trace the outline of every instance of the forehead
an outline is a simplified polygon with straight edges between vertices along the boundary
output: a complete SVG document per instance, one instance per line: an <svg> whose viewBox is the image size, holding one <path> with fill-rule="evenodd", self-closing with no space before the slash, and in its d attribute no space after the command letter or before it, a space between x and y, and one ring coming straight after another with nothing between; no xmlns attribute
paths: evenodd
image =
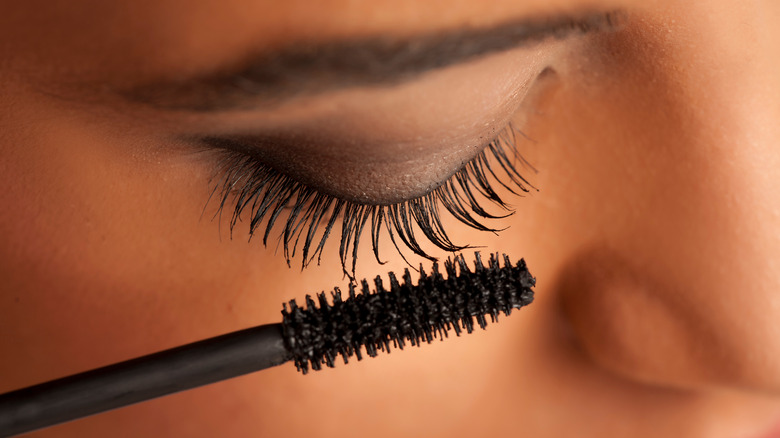
<svg viewBox="0 0 780 438"><path fill-rule="evenodd" d="M366 35L408 35L458 27L483 27L520 18L621 7L629 0L496 0L489 2L481 0L381 0L363 1L341 0L111 0L76 0L65 2L38 0L21 2L0 0L4 12L0 18L0 40L10 42L2 47L3 58L18 66L44 62L61 73L80 77L110 74L120 81L125 76L153 76L173 72L180 75L195 74L214 65L230 63L240 54L267 49L300 41L319 41Z"/></svg>

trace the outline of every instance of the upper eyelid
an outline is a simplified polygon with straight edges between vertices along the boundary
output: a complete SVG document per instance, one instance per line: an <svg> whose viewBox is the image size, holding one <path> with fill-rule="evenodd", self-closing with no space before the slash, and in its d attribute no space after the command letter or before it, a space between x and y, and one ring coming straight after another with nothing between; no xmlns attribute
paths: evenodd
<svg viewBox="0 0 780 438"><path fill-rule="evenodd" d="M222 159L209 201L216 199L219 207L215 217L233 202L230 223L231 234L244 212L248 211L250 218L250 236L260 229L264 220L268 222L263 234L264 245L275 223L286 207L290 207L280 237L288 264L302 241L302 268L320 256L326 239L335 225L338 214L343 215L339 252L344 273L352 278L355 270L357 247L367 222L375 257L381 264L378 245L383 226L394 245L405 260L398 243L405 245L418 255L433 259L423 248L416 233L421 232L427 240L444 250L455 251L469 247L452 243L438 216L442 208L471 228L495 232L499 230L481 224L482 219L503 217L490 214L479 201L485 199L511 214L511 209L492 187L490 181L496 181L510 191L519 190L526 192L534 187L516 170L516 161L523 165L527 164L516 150L517 133L510 123L480 154L444 183L426 195L391 205L366 205L333 197L322 193L268 167L251 154L227 148L222 149ZM318 228L325 227L317 238ZM501 177L495 173L497 168L501 170ZM310 257L308 252L317 245ZM351 269L347 267L352 258Z"/></svg>

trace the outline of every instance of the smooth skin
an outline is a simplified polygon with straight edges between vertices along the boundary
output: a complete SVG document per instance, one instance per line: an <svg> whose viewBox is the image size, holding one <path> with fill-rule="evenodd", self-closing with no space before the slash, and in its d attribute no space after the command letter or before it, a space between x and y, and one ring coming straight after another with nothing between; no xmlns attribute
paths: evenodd
<svg viewBox="0 0 780 438"><path fill-rule="evenodd" d="M780 3L774 0L644 1L621 0L409 1L116 0L31 1L0 1L0 276L0 393L256 324L278 321L281 302L345 284L334 241L327 246L320 267L288 268L281 254L248 239L245 223L230 233L207 200L218 158L182 140L189 135L245 135L283 127L314 139L282 158L295 172L359 199L355 181L379 182L370 194L398 199L439 182L475 153L475 144L510 121L525 134L516 147L539 172L520 168L540 191L512 201L518 213L496 225L511 227L497 236L472 231L451 220L452 239L525 258L538 282L536 303L480 333L304 376L285 366L40 431L34 437L159 437L448 436L769 438L780 436L780 27ZM507 21L586 11L623 11L619 29L542 42L445 68L393 86L352 88L301 96L283 104L231 111L191 112L130 102L113 91L152 81L177 79L229 66L251 52L271 50L294 43L374 36L405 37L449 29L490 27ZM385 266L375 264L364 243L356 275L367 278L406 266L384 240ZM393 166L415 168L413 181L395 181Z"/></svg>

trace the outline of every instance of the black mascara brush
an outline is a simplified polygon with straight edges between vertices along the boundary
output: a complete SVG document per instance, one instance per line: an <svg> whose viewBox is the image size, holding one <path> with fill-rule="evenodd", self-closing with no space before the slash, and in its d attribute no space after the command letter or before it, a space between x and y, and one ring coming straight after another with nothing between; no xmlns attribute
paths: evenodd
<svg viewBox="0 0 780 438"><path fill-rule="evenodd" d="M228 334L0 395L0 436L11 436L275 366L291 360L304 375L311 369L320 370L323 364L333 368L337 355L346 363L350 355L362 359L361 349L373 358L380 351L389 351L391 346L401 349L408 343L415 345L445 337L451 329L458 335L464 330L470 334L476 324L485 329L488 314L494 322L501 311L508 316L513 309L532 303L534 281L523 260L514 265L503 255L504 267L500 266L498 255L494 253L485 267L477 252L474 271L470 270L461 255L445 262L446 279L439 271L436 263L430 275L421 270L418 285L413 285L410 273L406 269L401 283L389 273L390 290L386 290L379 275L375 280L375 291L371 291L367 281L362 280L360 293L352 285L344 301L337 287L332 294L332 305L321 292L316 301L307 295L305 309L293 300L283 307L283 323L264 325Z"/></svg>

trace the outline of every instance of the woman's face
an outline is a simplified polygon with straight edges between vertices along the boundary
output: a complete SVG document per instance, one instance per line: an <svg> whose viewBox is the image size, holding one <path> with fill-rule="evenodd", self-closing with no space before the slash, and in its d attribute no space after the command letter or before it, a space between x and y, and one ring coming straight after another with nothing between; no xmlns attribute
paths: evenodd
<svg viewBox="0 0 780 438"><path fill-rule="evenodd" d="M417 199L448 180L501 133L515 132L517 152L532 166L516 166L536 189L520 199L498 190L517 211L511 218L484 222L505 230L496 235L473 230L454 219L443 220L451 241L525 258L537 280L535 304L483 332L302 377L285 366L49 429L35 436L468 436L495 434L541 437L592 436L780 437L780 430L780 55L780 1L764 0L691 2L670 0L372 1L152 0L43 2L0 2L0 273L0 392L258 324L278 321L281 302L344 284L337 225L322 252L321 263L300 271L300 246L288 269L278 239L284 217L262 246L262 225L248 244L251 211L232 219L242 182L224 178L226 157L247 156L325 195L354 204L393 205ZM374 261L369 236L363 235L354 275L367 278L406 266L385 234L379 244L384 267ZM413 265L423 260L401 248Z"/></svg>

